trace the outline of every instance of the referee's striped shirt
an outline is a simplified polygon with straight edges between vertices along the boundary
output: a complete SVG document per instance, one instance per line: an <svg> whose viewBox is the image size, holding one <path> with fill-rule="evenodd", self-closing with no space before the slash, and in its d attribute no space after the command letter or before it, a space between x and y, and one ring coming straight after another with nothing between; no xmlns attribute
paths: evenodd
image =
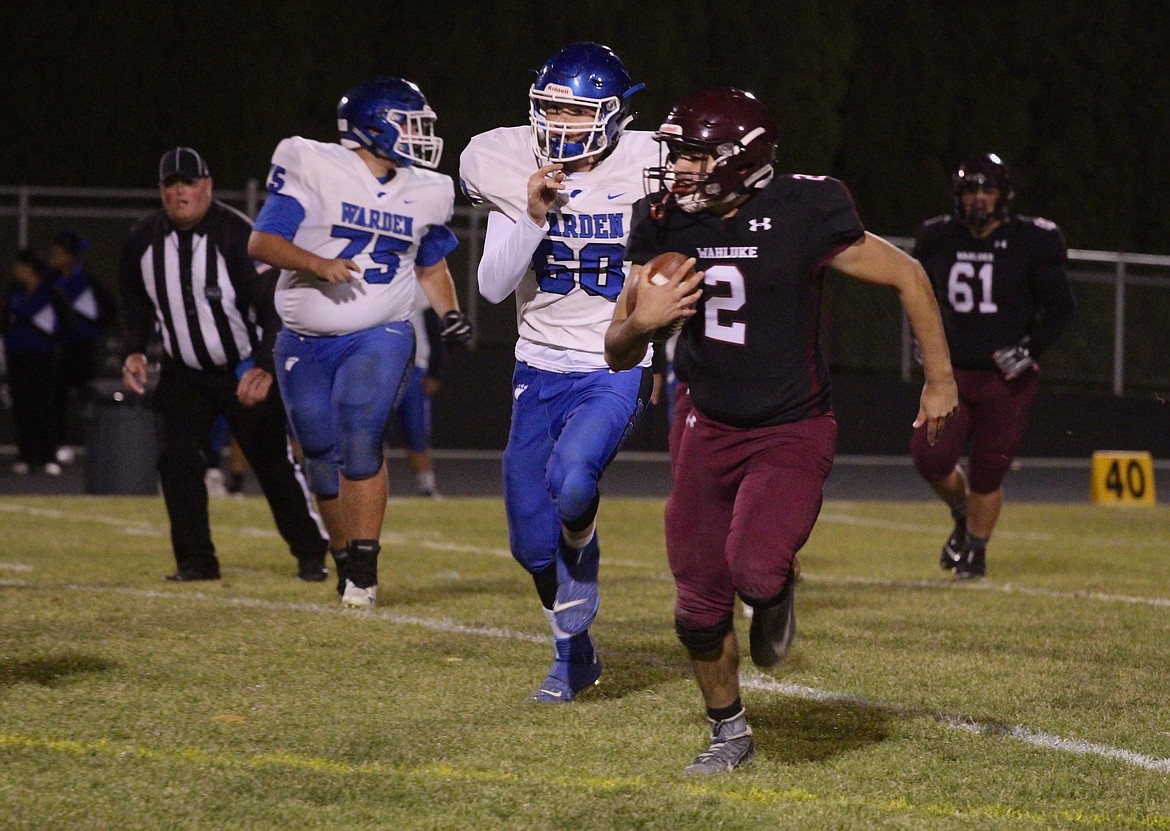
<svg viewBox="0 0 1170 831"><path fill-rule="evenodd" d="M243 214L215 200L206 215L194 228L186 231L176 228L162 209L147 216L130 231L124 243L119 271L126 354L145 352L153 331L159 331L167 358L193 369L209 371L231 369L254 354L257 366L272 371L272 346L281 324L273 303L274 281L257 273L256 263L246 253L252 225Z"/></svg>

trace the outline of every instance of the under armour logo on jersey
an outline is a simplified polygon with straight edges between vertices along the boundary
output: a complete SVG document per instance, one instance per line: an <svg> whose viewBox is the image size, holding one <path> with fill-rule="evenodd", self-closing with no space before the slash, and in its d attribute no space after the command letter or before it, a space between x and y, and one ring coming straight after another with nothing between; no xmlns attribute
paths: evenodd
<svg viewBox="0 0 1170 831"><path fill-rule="evenodd" d="M284 365L284 369L286 372L291 371L292 367L297 363L300 358L293 356L288 358L287 358Z"/></svg>
<svg viewBox="0 0 1170 831"><path fill-rule="evenodd" d="M994 247L998 249L1006 249L1009 242L1005 239L1001 240L996 240L994 243Z"/></svg>
<svg viewBox="0 0 1170 831"><path fill-rule="evenodd" d="M685 422L688 428L693 428L697 421L696 417L693 412L687 415Z"/></svg>
<svg viewBox="0 0 1170 831"><path fill-rule="evenodd" d="M761 230L771 230L771 217L766 217L761 219L755 219L749 220L749 230L753 232Z"/></svg>
<svg viewBox="0 0 1170 831"><path fill-rule="evenodd" d="M528 386L527 384L520 384L515 387L513 391L514 400L518 400L521 395L527 390Z"/></svg>

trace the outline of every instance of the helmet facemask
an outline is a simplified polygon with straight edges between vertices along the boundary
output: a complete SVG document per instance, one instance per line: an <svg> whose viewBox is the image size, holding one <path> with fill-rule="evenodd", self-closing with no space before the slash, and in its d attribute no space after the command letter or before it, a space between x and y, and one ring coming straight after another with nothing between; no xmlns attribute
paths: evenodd
<svg viewBox="0 0 1170 831"><path fill-rule="evenodd" d="M954 213L958 221L975 233L981 233L991 222L1003 222L1010 213L1014 195L1010 173L1001 158L994 154L988 153L970 157L959 167L952 179L952 192L954 203ZM963 194L975 192L981 189L987 191L993 190L997 193L994 205L990 210L969 210L963 206Z"/></svg>
<svg viewBox="0 0 1170 831"><path fill-rule="evenodd" d="M967 179L956 194L957 213L961 222L975 232L980 232L994 221L1002 221L1006 215L1002 207L1003 200L1001 191L996 183L988 180L981 174L976 174ZM996 194L990 209L984 209L976 202L969 207L964 205L964 195L969 194L976 194L980 192Z"/></svg>
<svg viewBox="0 0 1170 831"><path fill-rule="evenodd" d="M344 119L339 119L339 130L343 133L342 144L348 147L364 147L377 156L404 166L415 164L432 169L438 167L443 147L443 139L435 134L436 113L428 106L420 110L387 109L371 119L366 126L348 125Z"/></svg>
<svg viewBox="0 0 1170 831"><path fill-rule="evenodd" d="M762 188L771 180L774 170L770 161L764 162L747 148L765 132L761 127L746 134L741 141L703 142L673 137L670 124L664 124L656 137L660 144L660 166L644 171L648 193L657 191L662 194L661 204L665 207L676 206L689 213L709 210L718 213L728 204L757 188ZM677 171L677 162L683 157L702 159L698 170ZM653 182L658 182L658 187L650 190Z"/></svg>
<svg viewBox="0 0 1170 831"><path fill-rule="evenodd" d="M364 81L347 90L339 102L337 113L340 144L349 149L365 149L378 157L404 167L415 164L432 169L439 165L444 141L435 134L436 114L417 85L400 78L382 77Z"/></svg>
<svg viewBox="0 0 1170 831"><path fill-rule="evenodd" d="M616 95L598 100L576 96L570 88L549 82L544 89L530 88L530 122L534 149L543 164L575 161L606 152L615 142L621 130L630 119L625 115L623 100ZM567 120L563 114L564 108L582 108L593 115L589 120Z"/></svg>

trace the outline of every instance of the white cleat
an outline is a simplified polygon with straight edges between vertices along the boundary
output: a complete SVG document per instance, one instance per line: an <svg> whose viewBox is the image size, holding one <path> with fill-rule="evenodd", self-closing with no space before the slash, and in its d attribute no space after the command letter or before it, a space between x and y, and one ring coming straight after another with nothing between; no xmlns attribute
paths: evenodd
<svg viewBox="0 0 1170 831"><path fill-rule="evenodd" d="M347 578L341 599L343 607L361 609L374 607L376 603L376 584L365 588L359 587Z"/></svg>

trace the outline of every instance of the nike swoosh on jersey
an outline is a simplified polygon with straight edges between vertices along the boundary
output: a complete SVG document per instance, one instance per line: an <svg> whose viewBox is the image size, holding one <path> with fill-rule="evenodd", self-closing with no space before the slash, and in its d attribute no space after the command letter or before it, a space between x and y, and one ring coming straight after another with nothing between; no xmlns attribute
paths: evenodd
<svg viewBox="0 0 1170 831"><path fill-rule="evenodd" d="M589 601L585 599L579 599L564 603L554 602L553 609L554 613L559 612L584 604Z"/></svg>
<svg viewBox="0 0 1170 831"><path fill-rule="evenodd" d="M612 200L620 197L626 194L626 192L621 192L619 193L606 195L608 200Z"/></svg>

